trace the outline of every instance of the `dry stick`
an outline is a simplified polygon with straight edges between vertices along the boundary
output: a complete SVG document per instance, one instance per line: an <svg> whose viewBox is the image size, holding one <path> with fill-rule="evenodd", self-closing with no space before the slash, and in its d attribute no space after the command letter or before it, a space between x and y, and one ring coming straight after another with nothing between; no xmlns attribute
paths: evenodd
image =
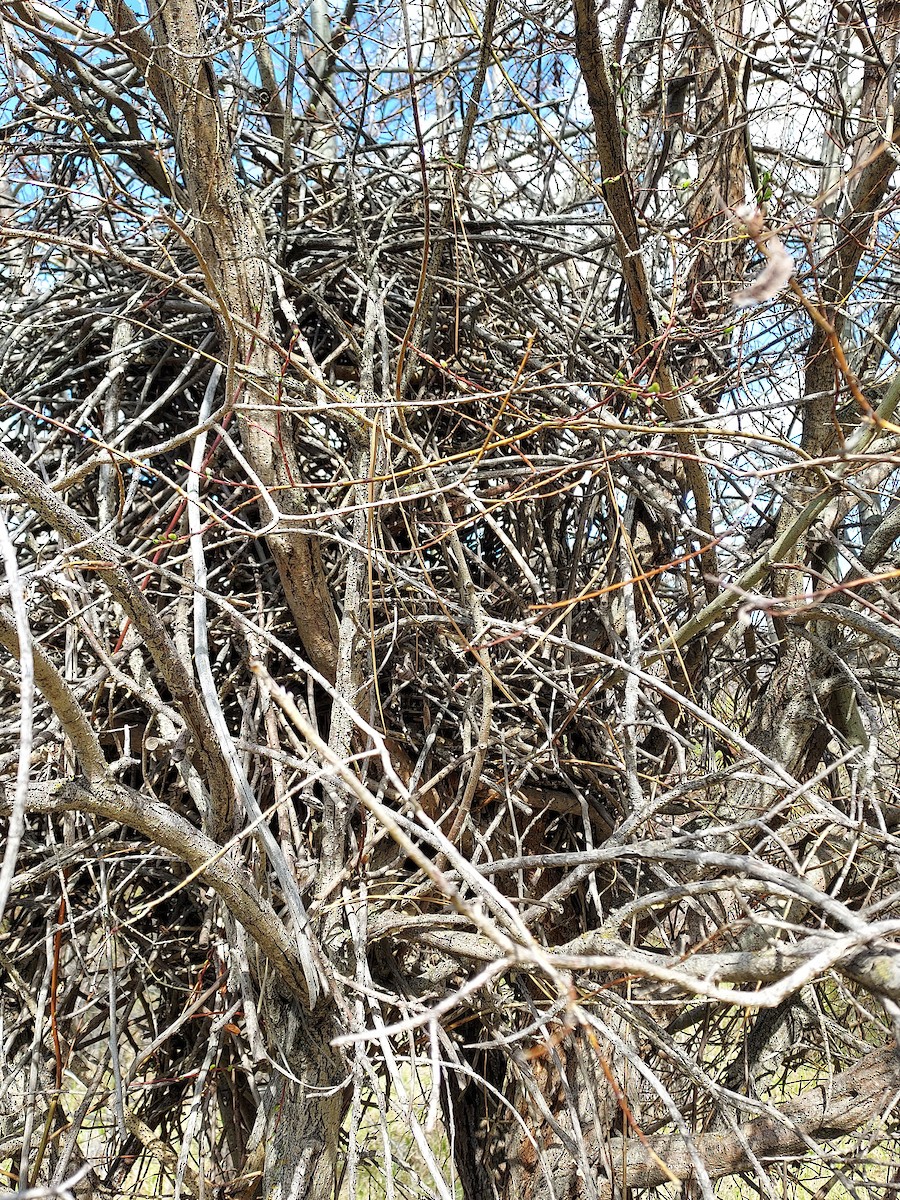
<svg viewBox="0 0 900 1200"><path fill-rule="evenodd" d="M743 602L747 593L753 590L765 577L773 563L784 561L787 555L833 498L833 486L838 484L853 466L854 457L865 451L880 429L892 428L891 419L900 401L900 372L898 372L871 418L865 415L845 446L845 456L830 474L832 486L826 486L819 495L810 500L776 540L728 587L703 609L691 618L649 655L645 663L653 663L670 650L682 647L694 637L725 617Z"/></svg>
<svg viewBox="0 0 900 1200"><path fill-rule="evenodd" d="M312 934L297 884L278 842L271 831L240 761L221 706L210 662L206 595L206 570L199 505L199 480L205 452L206 434L202 433L196 439L187 485L187 498L191 556L197 588L193 590L195 666L200 687L221 753L228 763L238 793L254 825L254 834L271 863L280 884L283 897L290 911L297 941L297 949L306 981L310 1008L314 1008L321 991L328 991L325 977L316 962L312 946ZM200 422L204 422L212 408L218 377L213 374L201 407ZM234 810L216 811L213 827L221 835L227 835Z"/></svg>
<svg viewBox="0 0 900 1200"><path fill-rule="evenodd" d="M398 402L402 400L416 365L413 357L406 361L409 349L416 346L422 335L426 315L430 312L433 293L444 255L444 244L438 242L431 261L431 224L428 181L419 116L414 87L414 70L411 58L411 43L407 9L404 2L402 10L406 39L413 113L420 155L420 169L423 192L423 227L424 241L421 268L412 310L399 352L396 374L396 390ZM479 111L481 95L493 52L493 37L500 0L487 0L483 29L480 33L479 59L472 85L454 162L451 167L456 186L462 178L473 132ZM438 221L438 234L449 231L453 215L453 186ZM466 9L474 31L478 33L477 25L471 13Z"/></svg>
<svg viewBox="0 0 900 1200"><path fill-rule="evenodd" d="M264 226L240 185L231 160L231 149L213 72L206 59L200 12L192 0L173 0L150 15L156 41L150 41L122 0L102 0L103 8L169 119L175 135L175 146L196 228L195 256L215 297L221 297L219 311L229 342L229 369L246 354L250 386L258 393L271 381L275 367L274 322ZM276 561L288 604L310 657L326 676L334 677L338 625L316 538L303 530L282 528L269 534L268 542ZM262 410L254 421L244 412L239 417L245 453L266 486L285 488L286 505L306 514L292 471L293 447L279 443L277 424ZM233 384L229 378L228 395L233 397Z"/></svg>
<svg viewBox="0 0 900 1200"><path fill-rule="evenodd" d="M826 335L836 364L861 412L883 428L894 428L880 420L861 390L858 379L848 364L838 333L821 308L808 299L793 275L794 263L780 239L765 229L761 212L757 209L753 211L726 209L734 218L745 225L750 236L760 252L768 259L767 266L748 288L733 294L732 301L738 307L760 303L774 297L786 285L813 321Z"/></svg>
<svg viewBox="0 0 900 1200"><path fill-rule="evenodd" d="M14 547L4 515L0 511L0 553L3 559L13 613L19 665L20 713L18 739L18 759L14 800L8 823L6 845L0 870L0 926L13 882L18 852L24 832L24 816L30 772L30 761L33 737L35 670L28 614Z"/></svg>
<svg viewBox="0 0 900 1200"><path fill-rule="evenodd" d="M348 497L354 507L349 534L351 548L347 565L341 617L339 623L334 687L343 702L332 706L328 743L334 755L346 761L351 755L354 728L353 711L358 705L362 686L359 658L360 639L366 627L361 612L368 599L370 629L374 627L372 581L371 525L373 518L373 484L378 475L380 413L377 408L374 388L375 342L380 308L378 258L380 246L370 250L360 216L360 198L352 171L347 185L351 218L360 258L367 262L364 330L360 355L360 377L352 412L364 418L368 407L374 409L368 432L364 421L354 422L348 432L350 464L354 480ZM320 906L346 870L351 808L347 789L338 781L325 781L320 841L320 866L315 892L315 906ZM324 913L324 940L337 933L340 916L338 907ZM372 671L377 695L378 666L373 652ZM368 580L368 598L363 583ZM390 403L390 393L382 398Z"/></svg>
<svg viewBox="0 0 900 1200"><path fill-rule="evenodd" d="M892 1046L869 1053L851 1068L776 1109L744 1124L737 1133L695 1133L693 1142L713 1179L748 1171L754 1158L783 1161L790 1156L808 1154L811 1137L828 1138L852 1132L882 1114L900 1085L900 1062L896 1048ZM692 1177L695 1165L679 1134L651 1135L652 1157L631 1139L613 1138L611 1152L619 1177L615 1186L603 1184L600 1200L612 1200L626 1180L632 1187L649 1188L665 1184L673 1173L682 1181ZM616 1161L616 1154L626 1153L627 1172L623 1172ZM665 1173L659 1168L657 1158L665 1162Z"/></svg>
<svg viewBox="0 0 900 1200"><path fill-rule="evenodd" d="M468 609L473 623L474 637L471 648L480 667L482 687L481 721L472 764L448 840L453 844L461 832L468 817L488 750L493 710L493 675L489 648L482 643L486 625L486 617L465 559L463 546L445 498L435 480L429 462L411 433L401 408L400 421L409 444L418 459L426 479L434 490L442 520L448 527L448 537L455 562L456 581L462 603ZM401 6L406 40L413 114L418 143L424 202L424 229L425 243L414 305L399 353L396 371L396 392L399 405L408 381L408 372L404 370L404 362L409 345L421 335L422 322L420 310L427 295L423 310L427 313L443 255L443 246L438 246L434 263L430 263L430 222L429 193L423 141L415 92L410 32L406 2L402 0ZM479 65L460 141L457 173L462 171L492 48L491 37L497 13L498 0L491 0L487 8ZM442 214L441 227L446 230L450 223L453 201L451 195ZM443 868L447 859L439 854L438 865Z"/></svg>
<svg viewBox="0 0 900 1200"><path fill-rule="evenodd" d="M11 452L0 444L0 480L56 531L71 542L89 545L96 556L89 564L137 629L172 697L180 709L193 736L194 750L201 773L217 804L222 796L231 794L232 782L227 762L221 754L211 724L188 667L183 663L171 638L159 616L149 603L123 563L124 556L118 546L98 534Z"/></svg>
<svg viewBox="0 0 900 1200"><path fill-rule="evenodd" d="M223 848L163 803L119 783L94 780L89 787L75 780L61 780L51 783L30 785L26 811L38 814L53 814L69 811L90 813L135 829L155 845L170 852L187 865L214 890L235 918L242 924L280 978L288 992L308 1004L309 994L295 938L286 929L269 901L260 895L247 868L235 857L230 847ZM7 812L10 806L0 799L0 813Z"/></svg>
<svg viewBox="0 0 900 1200"><path fill-rule="evenodd" d="M482 910L479 903L467 902L445 873L422 850L403 828L403 818L377 799L346 763L336 757L298 709L291 696L274 681L260 663L251 663L251 670L316 752L390 835L407 856L431 879L459 913L465 916L480 932L513 961L533 965L546 974L562 997L571 995L571 980L552 966L547 952L534 938L510 902L474 868L418 806L415 815L426 832L468 884L476 889L481 899L502 916L517 940L503 932ZM411 800L408 792L400 784L400 793L406 801Z"/></svg>
<svg viewBox="0 0 900 1200"><path fill-rule="evenodd" d="M649 286L641 254L641 246L621 135L621 124L615 94L611 84L605 50L599 31L595 0L574 0L576 53L587 91L595 131L595 145L602 172L602 192L613 227L623 274L640 341L656 358L656 372L661 388L660 399L669 421L679 422L684 419L682 404L674 381L661 353L656 320L651 307ZM698 528L710 539L701 556L707 600L712 600L716 594L718 573L709 483L701 465L701 456L695 437L677 430L676 439L683 460L686 479L694 498Z"/></svg>
<svg viewBox="0 0 900 1200"><path fill-rule="evenodd" d="M108 775L108 766L95 730L68 684L47 655L40 643L35 643L32 647L34 682L60 724L64 736L71 742L80 770L88 780L105 779ZM0 645L21 662L21 642L16 624L4 610L0 607Z"/></svg>
<svg viewBox="0 0 900 1200"><path fill-rule="evenodd" d="M319 372L315 372L301 359L272 340L263 338L253 324L232 311L225 313L219 292L205 293L194 288L183 278L166 274L151 263L130 257L113 244L95 245L43 230L23 230L15 226L0 224L0 238L9 237L23 238L33 243L57 247L103 261L111 260L136 273L158 281L166 289L175 290L217 316L232 329L252 337L282 358L303 380L320 391L339 413L347 406L346 397L329 385ZM193 437L193 431L168 440L164 445L141 452L147 454L163 453ZM184 229L169 217L168 222L179 234L184 234ZM127 210L107 199L108 207L127 214ZM224 407L209 420L214 424L227 411ZM252 376L252 382L257 390L261 389L260 380ZM263 410L263 405L254 403L253 410Z"/></svg>
<svg viewBox="0 0 900 1200"><path fill-rule="evenodd" d="M884 950L869 947L872 942L897 936L897 921L880 923L867 931L827 939L815 934L797 945L776 943L759 951L668 957L633 947L616 939L584 935L548 951L550 961L562 971L600 973L653 981L730 1006L772 1008L831 970L836 970L874 995L900 1001L900 958L894 945ZM507 960L492 939L471 932L437 928L409 929L395 925L390 935L401 940L413 940L459 960L489 964ZM522 865L535 865L540 856L526 856ZM774 888L768 894L787 895L788 891ZM726 987L722 984L745 984L746 988Z"/></svg>

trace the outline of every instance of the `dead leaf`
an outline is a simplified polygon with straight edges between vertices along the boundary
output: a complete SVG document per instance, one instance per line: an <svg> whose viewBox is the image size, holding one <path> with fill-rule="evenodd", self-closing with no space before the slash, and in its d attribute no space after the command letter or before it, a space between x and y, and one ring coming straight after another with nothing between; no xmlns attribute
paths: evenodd
<svg viewBox="0 0 900 1200"><path fill-rule="evenodd" d="M795 262L780 239L773 233L766 233L762 214L759 208L747 206L737 210L736 214L744 224L755 243L768 260L766 266L747 288L732 294L732 301L736 308L748 307L774 298L788 283L795 270Z"/></svg>

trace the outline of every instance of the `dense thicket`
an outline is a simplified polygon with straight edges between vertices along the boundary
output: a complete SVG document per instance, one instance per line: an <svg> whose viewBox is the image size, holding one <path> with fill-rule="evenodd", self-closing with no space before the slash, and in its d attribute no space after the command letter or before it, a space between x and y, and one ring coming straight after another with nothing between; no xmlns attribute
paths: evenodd
<svg viewBox="0 0 900 1200"><path fill-rule="evenodd" d="M0 148L0 542L6 570L0 612L5 847L0 882L0 1163L8 1193L106 1198L151 1194L305 1200L374 1195L504 1200L608 1200L629 1194L886 1198L895 1190L900 997L897 779L898 281L894 78L900 10L892 0L786 6L766 0L475 3L326 4L4 0Z"/></svg>

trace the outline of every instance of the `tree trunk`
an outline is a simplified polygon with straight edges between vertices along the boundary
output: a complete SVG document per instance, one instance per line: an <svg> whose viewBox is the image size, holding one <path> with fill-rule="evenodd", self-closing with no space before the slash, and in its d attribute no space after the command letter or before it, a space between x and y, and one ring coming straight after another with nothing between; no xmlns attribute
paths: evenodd
<svg viewBox="0 0 900 1200"><path fill-rule="evenodd" d="M265 231L249 197L239 185L231 160L230 134L202 33L202 15L195 0L169 0L152 17L153 43L123 0L103 0L102 8L167 115L174 132L177 157L194 226L180 233L195 251L206 280L210 301L220 320L227 362L226 403L229 407L242 400L238 418L243 446L253 471L283 515L298 516L306 512L300 487L303 481L290 440L289 423L277 412L277 382L285 364L277 349ZM280 519L268 539L290 608L311 664L325 677L333 680L336 664L337 624L317 540L304 532L286 531Z"/></svg>
<svg viewBox="0 0 900 1200"><path fill-rule="evenodd" d="M342 1123L348 1109L351 1092L347 1085L347 1066L342 1054L329 1045L337 1031L334 1005L322 1005L310 1014L291 1001L271 1000L268 1007L269 1053L279 1070L273 1070L265 1113L263 1176L263 1200L333 1200L337 1190Z"/></svg>
<svg viewBox="0 0 900 1200"><path fill-rule="evenodd" d="M730 293L740 284L745 252L744 240L736 236L732 219L726 209L735 209L746 201L745 111L741 77L742 3L738 0L714 0L710 6L698 3L692 16L696 40L694 60L694 135L698 167L696 181L691 189L688 209L696 255L688 276L687 289L695 315L702 316L708 311L724 312L730 304Z"/></svg>

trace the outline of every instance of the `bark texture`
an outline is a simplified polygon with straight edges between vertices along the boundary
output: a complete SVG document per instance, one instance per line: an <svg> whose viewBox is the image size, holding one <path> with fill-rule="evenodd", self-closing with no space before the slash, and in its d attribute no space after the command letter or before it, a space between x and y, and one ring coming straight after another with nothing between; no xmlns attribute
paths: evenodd
<svg viewBox="0 0 900 1200"><path fill-rule="evenodd" d="M122 0L105 0L103 7L166 114L175 137L177 158L192 220L187 236L195 246L227 348L228 367L226 404L229 408L239 403L238 419L243 447L251 467L282 516L268 538L290 608L311 663L325 677L333 680L336 665L337 623L316 537L290 528L291 518L309 517L302 490L304 481L292 446L290 422L277 412L277 382L286 362L276 342L272 303L272 287L265 233L253 203L240 186L231 159L230 135L202 32L203 15L195 0L167 0L151 18L152 41Z"/></svg>

